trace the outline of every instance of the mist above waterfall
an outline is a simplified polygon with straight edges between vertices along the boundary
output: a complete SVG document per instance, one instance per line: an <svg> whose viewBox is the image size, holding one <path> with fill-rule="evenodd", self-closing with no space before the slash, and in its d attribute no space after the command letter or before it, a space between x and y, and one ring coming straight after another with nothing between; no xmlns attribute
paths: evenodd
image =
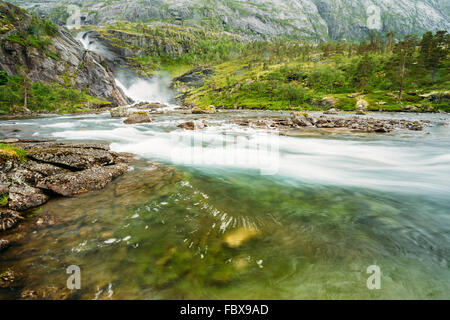
<svg viewBox="0 0 450 320"><path fill-rule="evenodd" d="M116 75L116 83L125 93L128 97L132 98L136 102L157 102L165 104L170 104L174 96L173 92L170 88L171 76L165 72L164 74L159 74L150 79L134 78L130 79L125 75Z"/></svg>
<svg viewBox="0 0 450 320"><path fill-rule="evenodd" d="M136 102L157 102L168 105L173 101L174 95L173 91L170 89L171 77L168 73L157 74L151 78L139 78L132 72L124 67L119 66L116 70L114 74L117 86L122 89L127 96ZM89 35L89 32L81 32L77 35L76 39L80 41L86 50L92 51L98 54L108 61L114 62L116 57L114 53L110 51L107 47L98 41L93 40ZM118 68L121 71L117 71Z"/></svg>

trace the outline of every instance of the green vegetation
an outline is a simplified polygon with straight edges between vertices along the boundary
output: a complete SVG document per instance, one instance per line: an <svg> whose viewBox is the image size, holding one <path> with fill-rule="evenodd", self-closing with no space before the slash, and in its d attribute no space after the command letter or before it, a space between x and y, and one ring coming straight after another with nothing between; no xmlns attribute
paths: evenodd
<svg viewBox="0 0 450 320"><path fill-rule="evenodd" d="M19 148L14 147L7 144L0 144L0 154L6 155L12 157L18 158L21 161L25 162L27 158L27 154L26 151Z"/></svg>
<svg viewBox="0 0 450 320"><path fill-rule="evenodd" d="M1 39L2 44L6 41L17 43L27 48L32 47L42 50L46 55L57 60L60 58L48 48L53 44L52 38L57 34L57 26L49 20L45 19L40 19L36 16L26 16L21 8L13 7L8 8L4 4L0 4L3 6L2 10L8 14L0 14L0 35L14 30L15 31Z"/></svg>
<svg viewBox="0 0 450 320"><path fill-rule="evenodd" d="M3 194L5 195L0 195L0 207L7 207L9 200L9 195L7 194Z"/></svg>
<svg viewBox="0 0 450 320"><path fill-rule="evenodd" d="M158 23L151 24L120 22L97 31L114 46L124 48L137 54L129 58L129 65L143 75L151 75L165 70L175 78L200 65L212 66L215 72L199 89L185 88L182 83L174 84L184 92L188 91L185 103L202 107L213 105L224 108L287 109L299 110L303 109L318 110L334 107L347 111L355 110L359 99L367 101L369 110L401 111L405 109L421 111L450 111L447 91L450 87L449 36L445 31L424 34L422 38L408 36L396 42L393 31L385 35L372 34L369 39L360 43L338 42L322 42L318 44L312 42L284 39L273 41L251 41L243 37L227 33L212 31L217 29ZM437 92L441 99L420 96L431 92ZM336 105L322 101L331 97Z"/></svg>
<svg viewBox="0 0 450 320"><path fill-rule="evenodd" d="M322 43L316 46L306 43L283 41L277 43L255 42L247 44L239 57L219 63L206 59L202 63L214 65L215 73L202 87L190 90L186 100L187 104L202 106L213 105L226 108L240 107L262 109L320 110L335 107L347 111L355 110L358 99L362 99L368 102L368 110L400 111L407 108L419 111L450 111L449 91L450 85L450 68L449 51L450 37L444 30L435 34L426 33L421 40L409 35L394 45L382 39L372 39L361 44L339 43ZM324 102L324 98L332 97L333 103ZM431 92L436 92L432 97L425 95Z"/></svg>
<svg viewBox="0 0 450 320"><path fill-rule="evenodd" d="M22 75L12 76L3 71L0 71L0 114L4 114L26 112L30 111L35 112L49 111L59 113L70 113L87 111L91 106L100 105L107 105L111 103L91 96L84 91L79 91L71 86L69 80L64 86L57 83L31 82L24 71Z"/></svg>

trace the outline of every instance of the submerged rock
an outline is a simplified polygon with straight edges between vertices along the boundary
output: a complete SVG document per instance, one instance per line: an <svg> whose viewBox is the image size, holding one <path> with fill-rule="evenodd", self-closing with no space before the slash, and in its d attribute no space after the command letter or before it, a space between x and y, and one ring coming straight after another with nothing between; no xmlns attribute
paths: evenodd
<svg viewBox="0 0 450 320"><path fill-rule="evenodd" d="M150 117L148 112L142 111L138 112L136 112L132 114L126 119L124 121L125 124L133 124L148 123L152 122L152 118Z"/></svg>

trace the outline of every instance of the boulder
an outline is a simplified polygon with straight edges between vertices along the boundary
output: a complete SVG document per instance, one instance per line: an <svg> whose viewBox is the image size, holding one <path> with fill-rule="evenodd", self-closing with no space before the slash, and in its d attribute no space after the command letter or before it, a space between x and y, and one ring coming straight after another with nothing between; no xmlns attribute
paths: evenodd
<svg viewBox="0 0 450 320"><path fill-rule="evenodd" d="M111 109L110 110L111 117L116 118L123 117L127 117L129 114L128 107L126 106L121 106Z"/></svg>
<svg viewBox="0 0 450 320"><path fill-rule="evenodd" d="M138 112L136 112L132 114L126 119L124 121L125 124L133 124L148 123L152 122L152 118L150 117L148 112L142 111Z"/></svg>
<svg viewBox="0 0 450 320"><path fill-rule="evenodd" d="M203 129L208 126L207 125L205 120L193 120L195 121L190 121L179 124L177 127L187 130L198 130Z"/></svg>
<svg viewBox="0 0 450 320"><path fill-rule="evenodd" d="M56 175L45 178L38 183L37 187L42 189L51 191L57 194L68 197L88 192L102 189L114 179L122 175L127 171L128 165L124 163L110 166L96 166L82 171Z"/></svg>
<svg viewBox="0 0 450 320"><path fill-rule="evenodd" d="M9 241L4 239L0 239L0 252L4 251L5 250L10 246L10 242Z"/></svg>

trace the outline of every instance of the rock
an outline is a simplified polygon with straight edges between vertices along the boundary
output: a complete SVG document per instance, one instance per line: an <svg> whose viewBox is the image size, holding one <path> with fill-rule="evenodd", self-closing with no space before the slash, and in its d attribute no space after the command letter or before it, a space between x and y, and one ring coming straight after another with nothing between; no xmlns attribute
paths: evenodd
<svg viewBox="0 0 450 320"><path fill-rule="evenodd" d="M8 247L9 249L10 243L9 241L4 239L0 239L0 252L5 251Z"/></svg>
<svg viewBox="0 0 450 320"><path fill-rule="evenodd" d="M356 109L356 114L359 115L364 115L367 114L363 111L365 110L359 109L357 111Z"/></svg>
<svg viewBox="0 0 450 320"><path fill-rule="evenodd" d="M391 120L354 117L350 118L332 117L322 115L319 117L305 117L303 121L306 121L316 128L323 128L344 129L381 133L390 132L397 128L399 129L416 130L423 130L423 123L429 123L429 121L424 122L400 120ZM291 115L291 118L287 119L279 119L275 118L265 119L247 119L238 121L237 124L261 129L275 129L279 130L297 128L304 126L300 123L295 123L295 116Z"/></svg>
<svg viewBox="0 0 450 320"><path fill-rule="evenodd" d="M191 112L194 114L211 114L216 113L216 108L214 106L210 105L211 106L203 107L195 107L191 109Z"/></svg>
<svg viewBox="0 0 450 320"><path fill-rule="evenodd" d="M18 211L22 211L39 206L45 203L49 200L49 196L45 195L40 189L36 188L23 184L19 186L14 186L9 189L9 198L8 207L13 210Z"/></svg>
<svg viewBox="0 0 450 320"><path fill-rule="evenodd" d="M206 66L200 66L180 76L173 79L173 83L176 84L177 82L182 84L185 86L192 88L197 88L203 86L205 80L210 77L214 74L214 70L210 67Z"/></svg>
<svg viewBox="0 0 450 320"><path fill-rule="evenodd" d="M335 109L336 108L332 108L324 112L324 114L333 115L335 115L339 113L339 110Z"/></svg>
<svg viewBox="0 0 450 320"><path fill-rule="evenodd" d="M203 129L208 126L207 125L205 120L197 120L193 121L190 121L179 124L177 127L187 130L198 130Z"/></svg>
<svg viewBox="0 0 450 320"><path fill-rule="evenodd" d="M302 127L308 127L312 126L312 124L310 120L309 119L308 120L309 116L308 114L297 114L293 113L295 114L291 114L291 119L293 126Z"/></svg>
<svg viewBox="0 0 450 320"><path fill-rule="evenodd" d="M123 117L127 117L129 114L128 107L126 106L120 106L115 108L114 108L110 110L110 113L111 117L116 118Z"/></svg>
<svg viewBox="0 0 450 320"><path fill-rule="evenodd" d="M68 148L63 148L55 146L55 148L48 147L48 148L37 149L33 151L28 151L28 157L35 161L42 162L73 170L81 170L89 168L95 165L110 165L114 163L114 157L110 152L102 149L84 148L71 148L69 144Z"/></svg>
<svg viewBox="0 0 450 320"><path fill-rule="evenodd" d="M437 91L432 91L432 92L425 94L420 95L421 98L429 99L431 101L442 99L450 99L450 91L445 91L441 92Z"/></svg>
<svg viewBox="0 0 450 320"><path fill-rule="evenodd" d="M71 172L73 173L55 175L44 179L37 184L37 187L45 190L49 190L60 195L68 197L83 193L102 189L114 179L127 172L128 164L118 164L116 165L102 167L97 166L78 172Z"/></svg>
<svg viewBox="0 0 450 320"><path fill-rule="evenodd" d="M19 213L13 210L8 209L4 208L0 208L0 231L5 231L12 228L17 224L19 220L23 220L23 219Z"/></svg>
<svg viewBox="0 0 450 320"><path fill-rule="evenodd" d="M138 112L136 112L132 114L126 119L124 121L125 124L133 124L148 123L152 122L152 118L150 117L148 112L142 111Z"/></svg>

